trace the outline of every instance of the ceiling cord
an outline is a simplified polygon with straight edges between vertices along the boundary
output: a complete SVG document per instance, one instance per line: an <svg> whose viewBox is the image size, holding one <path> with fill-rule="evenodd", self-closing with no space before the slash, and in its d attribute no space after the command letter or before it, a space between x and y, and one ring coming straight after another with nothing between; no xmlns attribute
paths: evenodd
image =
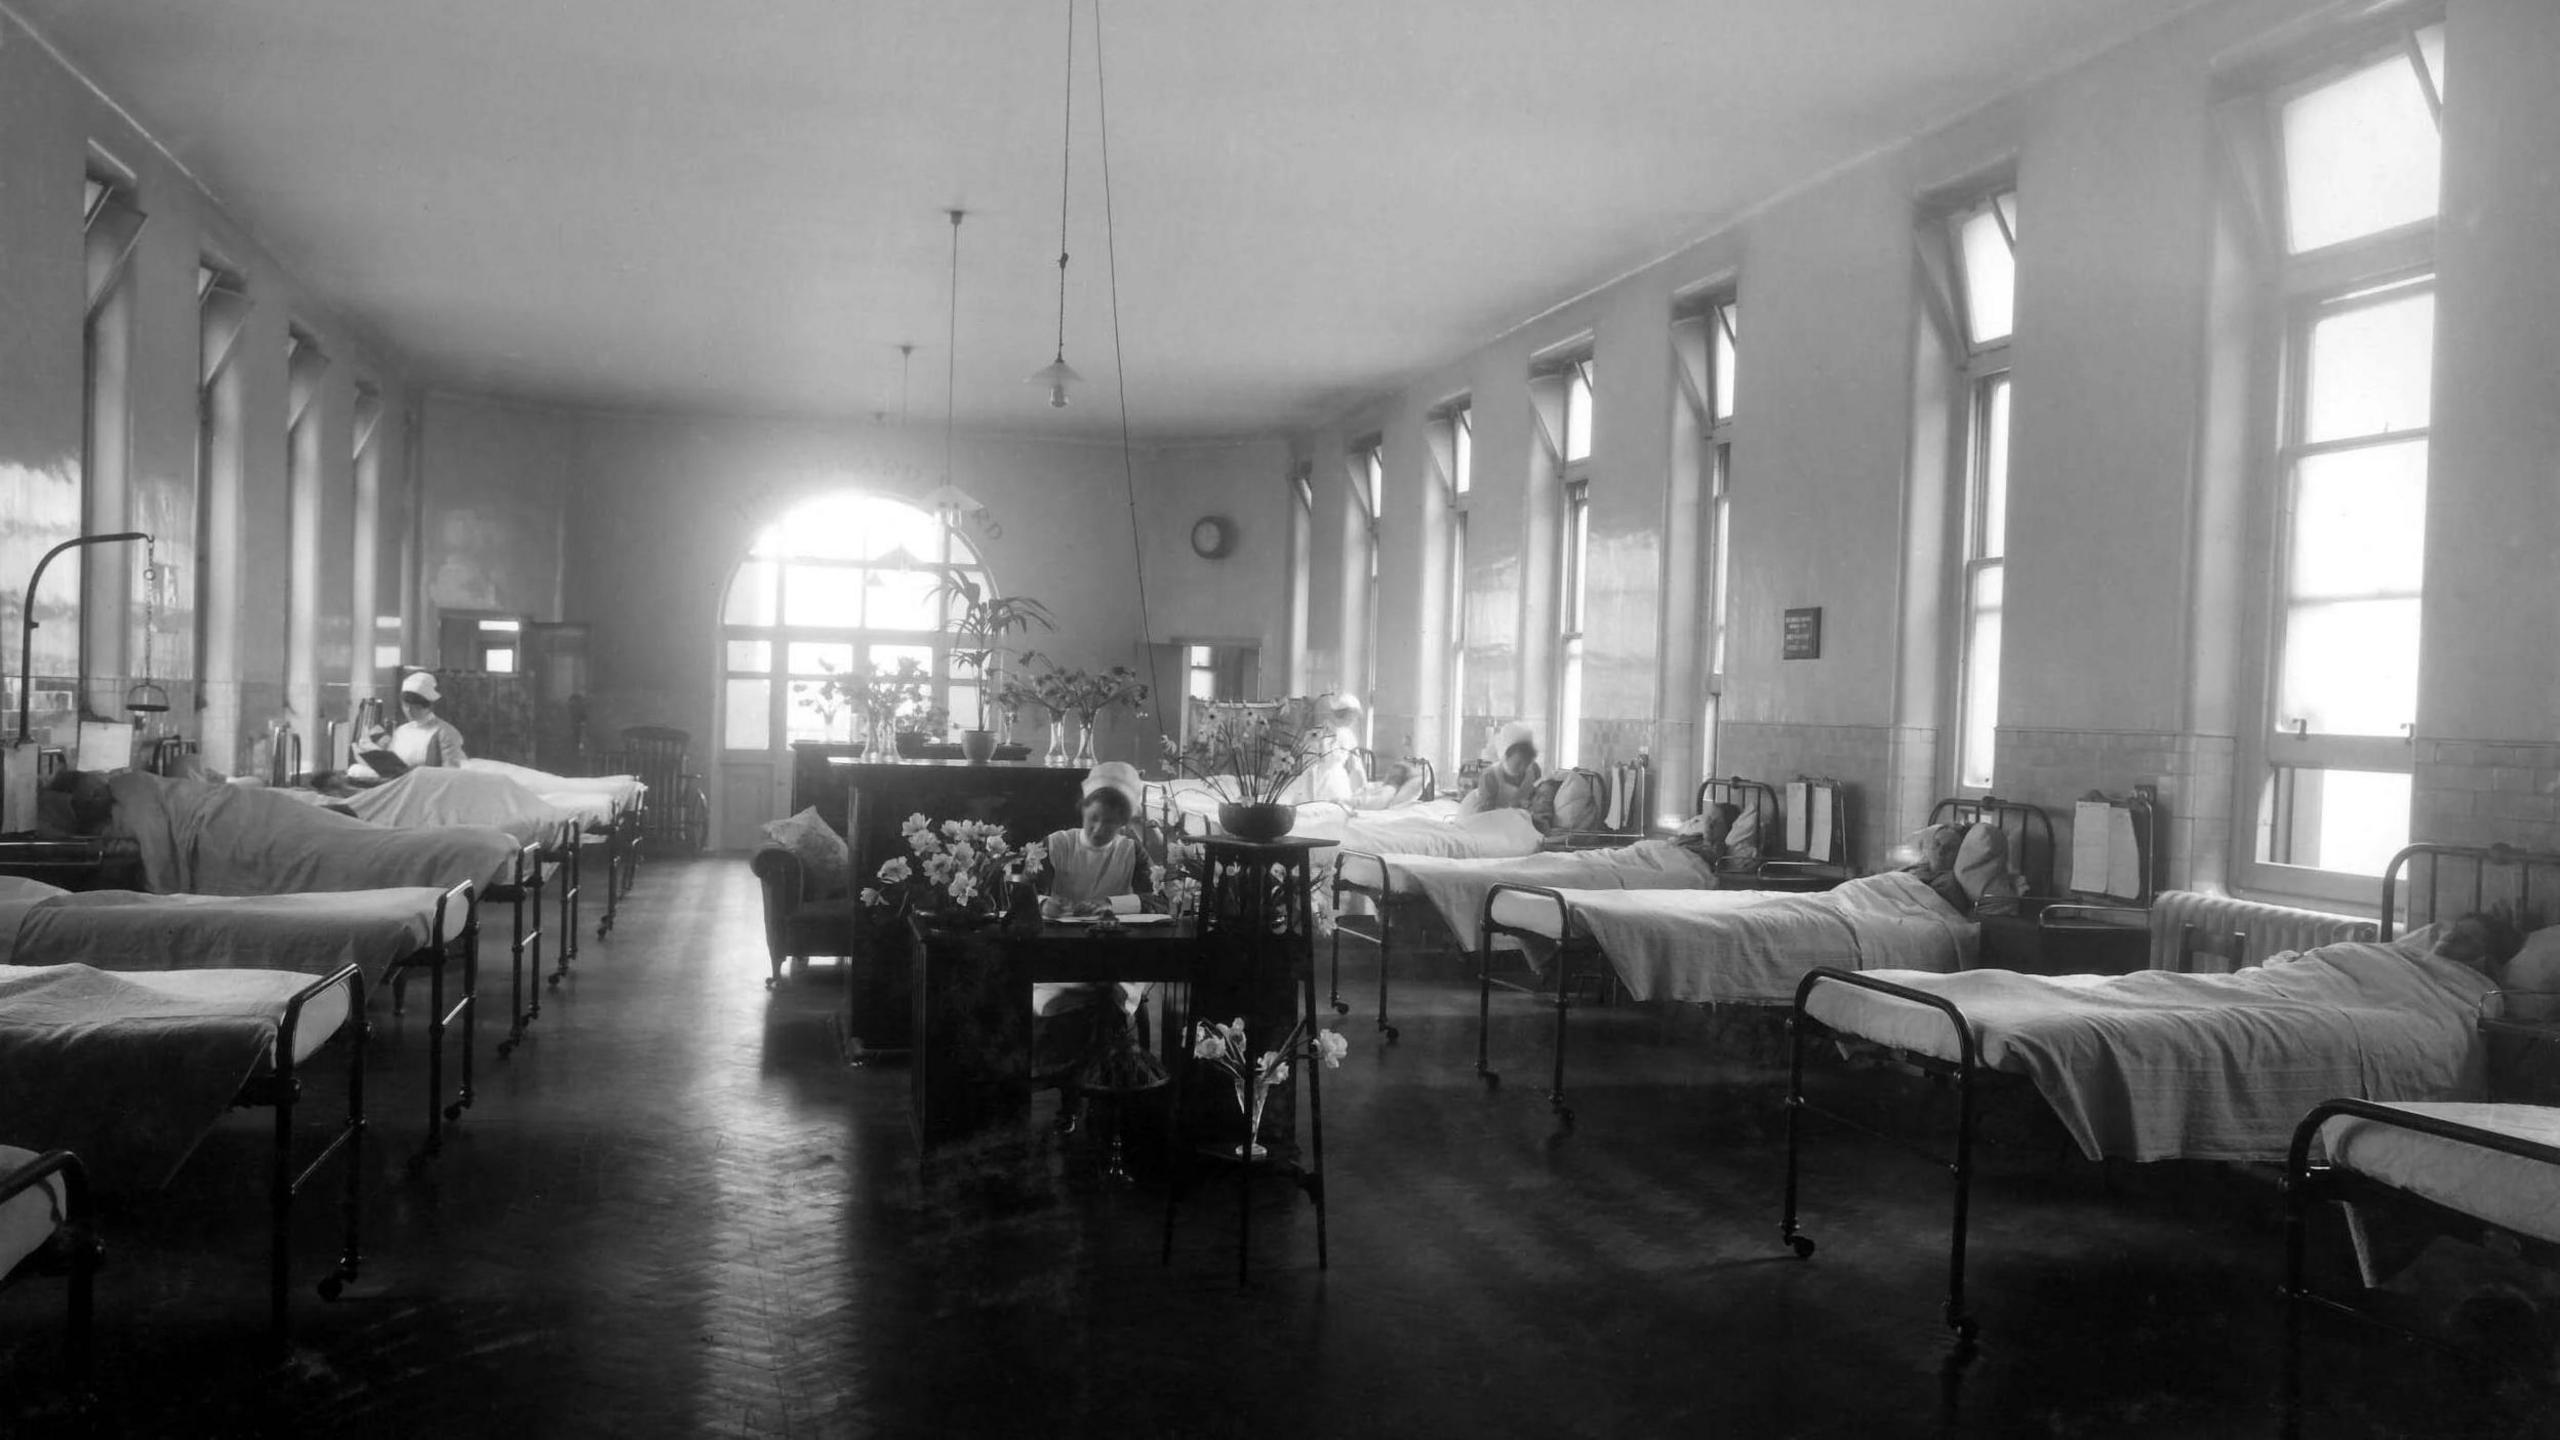
<svg viewBox="0 0 2560 1440"><path fill-rule="evenodd" d="M1161 718L1164 701L1157 671L1145 581L1145 547L1140 525L1127 395L1116 258L1116 240L1108 133L1108 112L1102 29L1102 0L1094 0L1094 45L1097 80L1097 125L1099 133L1106 222L1106 250L1124 478L1134 557L1134 568L1144 660L1151 695Z"/></svg>

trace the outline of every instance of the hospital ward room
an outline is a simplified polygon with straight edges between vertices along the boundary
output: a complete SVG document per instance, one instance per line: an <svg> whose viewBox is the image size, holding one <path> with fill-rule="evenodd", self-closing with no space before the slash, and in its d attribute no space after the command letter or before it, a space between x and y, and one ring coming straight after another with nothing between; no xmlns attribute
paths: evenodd
<svg viewBox="0 0 2560 1440"><path fill-rule="evenodd" d="M2560 0L1384 0L821 0L684 8L654 0L0 0L0 1438L811 1437L2553 1440L2560 1421Z"/></svg>

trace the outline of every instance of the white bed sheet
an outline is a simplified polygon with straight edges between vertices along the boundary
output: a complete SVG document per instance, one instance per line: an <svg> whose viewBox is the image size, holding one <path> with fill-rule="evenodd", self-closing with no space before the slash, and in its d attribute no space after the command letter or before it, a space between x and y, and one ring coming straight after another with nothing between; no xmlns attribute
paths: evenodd
<svg viewBox="0 0 2560 1440"><path fill-rule="evenodd" d="M12 1198L0 1202L0 1276L4 1274L50 1240L61 1217L62 1199L60 1176L49 1176ZM0 1145L0 1180L38 1159L38 1152Z"/></svg>
<svg viewBox="0 0 2560 1440"><path fill-rule="evenodd" d="M1484 899L1497 883L1524 884L1567 890L1669 890L1703 892L1715 888L1713 869L1686 850L1668 841L1648 840L1617 848L1489 858L1448 858L1405 856L1368 857L1345 854L1342 873L1349 878L1364 868L1379 872L1387 894L1420 895L1429 901L1469 951L1478 947ZM1546 920L1555 914L1552 904L1543 906ZM1531 903L1536 897L1513 897Z"/></svg>
<svg viewBox="0 0 2560 1440"><path fill-rule="evenodd" d="M2029 975L1986 969L1950 975L1888 972L1876 977L1955 1001L1971 1024L1982 1064L2030 1077L2089 1158L2271 1160L2283 1158L2295 1125L2317 1102L2338 1095L2389 1101L2475 1099L2481 1092L2484 1067L2474 1016L2491 983L2473 970L2395 945L2350 942L2282 956L2235 974ZM1959 1045L1943 1014L1927 1007L1845 985L1824 985L1807 997L1811 1016L1847 1034L1951 1061Z"/></svg>
<svg viewBox="0 0 2560 1440"><path fill-rule="evenodd" d="M462 769L505 777L554 807L576 815L587 829L599 829L610 821L617 807L627 808L640 802L649 788L636 777L627 775L588 777L564 776L496 760L466 759Z"/></svg>
<svg viewBox="0 0 2560 1440"><path fill-rule="evenodd" d="M82 964L117 972L215 968L279 969L316 977L356 963L372 984L431 940L441 891L427 886L272 896L226 897L105 891L60 895L22 906L0 900L0 963L27 965Z"/></svg>
<svg viewBox="0 0 2560 1440"><path fill-rule="evenodd" d="M2336 1116L2321 1126L2316 1151L2333 1163L2515 1233L2560 1244L2560 1167L2353 1116ZM2560 1146L2560 1109L2530 1105L2459 1102L2396 1102L2391 1108L2427 1115L2550 1146Z"/></svg>

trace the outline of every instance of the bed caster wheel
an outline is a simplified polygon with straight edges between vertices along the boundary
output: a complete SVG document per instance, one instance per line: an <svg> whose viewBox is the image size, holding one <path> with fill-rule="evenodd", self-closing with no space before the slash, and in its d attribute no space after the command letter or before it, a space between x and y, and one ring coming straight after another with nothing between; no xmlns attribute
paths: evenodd
<svg viewBox="0 0 2560 1440"><path fill-rule="evenodd" d="M1555 1109L1555 1118L1560 1128L1570 1133L1576 1126L1576 1113L1572 1107L1559 1105Z"/></svg>
<svg viewBox="0 0 2560 1440"><path fill-rule="evenodd" d="M499 1043L495 1048L495 1053L498 1058L503 1060L509 1057L516 1046L516 1041L508 1040Z"/></svg>
<svg viewBox="0 0 2560 1440"><path fill-rule="evenodd" d="M1501 1078L1498 1072L1486 1071L1480 1071L1479 1076L1488 1092L1494 1092L1500 1090Z"/></svg>
<svg viewBox="0 0 2560 1440"><path fill-rule="evenodd" d="M1796 1258L1802 1260L1811 1258L1817 1248L1816 1243L1811 1237L1799 1234L1786 1236L1786 1243Z"/></svg>
<svg viewBox="0 0 2560 1440"><path fill-rule="evenodd" d="M1960 1345L1969 1347L1978 1339L1979 1331L1978 1323L1969 1316L1957 1316L1951 1320L1950 1327Z"/></svg>
<svg viewBox="0 0 2560 1440"><path fill-rule="evenodd" d="M1400 1037L1400 1030L1391 1024L1382 1027L1383 1033L1386 1040L1391 1043L1398 1041Z"/></svg>
<svg viewBox="0 0 2560 1440"><path fill-rule="evenodd" d="M558 972L547 978L547 985L551 988L555 990L559 987L564 976Z"/></svg>
<svg viewBox="0 0 2560 1440"><path fill-rule="evenodd" d="M343 1292L344 1282L338 1275L331 1275L318 1282L317 1293L324 1302L336 1302Z"/></svg>
<svg viewBox="0 0 2560 1440"><path fill-rule="evenodd" d="M441 1113L446 1122L457 1122L461 1117L464 1107L460 1102L446 1105Z"/></svg>
<svg viewBox="0 0 2560 1440"><path fill-rule="evenodd" d="M1337 999L1332 1002L1332 1007L1338 1016L1347 1015L1350 1007L1345 1003Z"/></svg>
<svg viewBox="0 0 2560 1440"><path fill-rule="evenodd" d="M769 977L764 983L764 986L769 992L778 989L778 977Z"/></svg>

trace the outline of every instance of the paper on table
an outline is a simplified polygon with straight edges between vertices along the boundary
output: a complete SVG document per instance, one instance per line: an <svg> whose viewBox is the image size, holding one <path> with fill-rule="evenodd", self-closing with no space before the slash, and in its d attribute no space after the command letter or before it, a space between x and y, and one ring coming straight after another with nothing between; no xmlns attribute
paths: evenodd
<svg viewBox="0 0 2560 1440"><path fill-rule="evenodd" d="M1816 862L1829 863L1835 860L1837 821L1836 809L1837 793L1833 785L1809 785L1810 809L1808 844L1803 852Z"/></svg>
<svg viewBox="0 0 2560 1440"><path fill-rule="evenodd" d="M1789 781L1784 786L1782 804L1785 828L1784 848L1789 854L1807 855L1810 836L1810 785L1803 781Z"/></svg>

